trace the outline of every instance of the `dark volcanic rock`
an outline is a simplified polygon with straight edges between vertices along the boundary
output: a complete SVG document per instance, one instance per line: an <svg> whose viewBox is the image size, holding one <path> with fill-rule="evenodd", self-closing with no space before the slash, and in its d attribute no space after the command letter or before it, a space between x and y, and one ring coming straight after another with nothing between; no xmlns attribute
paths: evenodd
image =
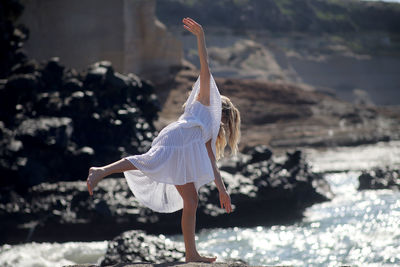
<svg viewBox="0 0 400 267"><path fill-rule="evenodd" d="M395 170L387 168L384 169L380 168L376 168L370 171L364 171L359 177L359 185L358 190L377 189L389 189L400 190L400 170Z"/></svg>
<svg viewBox="0 0 400 267"><path fill-rule="evenodd" d="M0 227L6 234L1 236L0 243L12 243L24 241L63 241L74 240L78 241L111 239L122 232L132 229L144 229L149 232L178 232L180 228L179 223L179 214L171 214L167 218L167 228L157 214L139 204L130 191L125 180L109 178L102 181L96 189L93 198L89 196L85 182L68 182L44 183L31 187L25 192L17 192L4 187L0 189ZM171 221L176 222L175 226L171 225Z"/></svg>
<svg viewBox="0 0 400 267"><path fill-rule="evenodd" d="M197 217L200 224L204 224L208 227L239 226L254 226L262 224L266 225L280 223L289 223L302 218L303 210L313 204L329 200L334 197L329 185L322 175L311 172L300 151L288 153L285 162L279 163L271 159L272 152L265 146L257 146L252 149L247 149L247 153L222 162L220 167L223 178L231 195L231 199L234 206L234 213L226 214L219 206L218 192L214 184L200 189L200 206L207 207L203 213L198 213Z"/></svg>
<svg viewBox="0 0 400 267"><path fill-rule="evenodd" d="M101 264L102 266L115 264L123 262L147 262L156 263L171 262L184 261L185 256L183 243L171 241L162 235L158 236L147 235L142 231L132 230L124 233L116 237L111 241L109 242L106 254Z"/></svg>
<svg viewBox="0 0 400 267"><path fill-rule="evenodd" d="M180 233L180 211L170 214L156 213L138 203L130 191L124 178L114 179L110 178L102 181L95 190L93 198L89 196L85 182L68 182L44 183L29 188L26 192L16 191L3 187L0 193L0 227L6 234L1 236L0 243L12 243L24 241L44 241L95 240L111 239L122 232L132 229L141 229L149 233L163 234ZM221 162L221 173L231 195L234 212L228 215L219 206L219 199L217 189L213 183L200 188L197 227L202 228L269 225L283 223L291 223L302 218L303 210L313 204L331 199L333 195L326 180L319 174L311 173L300 151L289 153L283 162L278 162L271 157L267 147L262 146L248 149L248 154L241 154L231 159ZM90 149L83 149L83 154L90 153ZM259 156L265 154L265 159Z"/></svg>
<svg viewBox="0 0 400 267"><path fill-rule="evenodd" d="M148 149L156 133L153 123L160 108L157 98L153 93L153 87L133 74L123 75L114 71L110 62L99 62L89 66L88 70L79 74L75 70L67 69L59 63L58 58L53 58L40 65L30 63L31 68L26 68L30 73L25 73L19 68L19 73L12 74L0 90L0 126L2 134L0 145L0 177L7 177L0 182L2 186L14 185L19 188L24 188L44 182L69 181L85 178L89 167L95 165L103 165L130 154L142 153Z"/></svg>

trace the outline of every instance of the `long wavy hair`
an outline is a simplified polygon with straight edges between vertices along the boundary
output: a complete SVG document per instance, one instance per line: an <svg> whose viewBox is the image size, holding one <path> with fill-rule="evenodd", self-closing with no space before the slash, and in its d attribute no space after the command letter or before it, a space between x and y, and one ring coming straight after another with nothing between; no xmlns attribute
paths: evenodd
<svg viewBox="0 0 400 267"><path fill-rule="evenodd" d="M221 95L222 109L221 124L216 142L216 159L218 160L225 156L225 148L228 143L230 150L230 154L235 155L238 151L238 144L241 136L240 127L241 122L239 110L236 108L228 97Z"/></svg>

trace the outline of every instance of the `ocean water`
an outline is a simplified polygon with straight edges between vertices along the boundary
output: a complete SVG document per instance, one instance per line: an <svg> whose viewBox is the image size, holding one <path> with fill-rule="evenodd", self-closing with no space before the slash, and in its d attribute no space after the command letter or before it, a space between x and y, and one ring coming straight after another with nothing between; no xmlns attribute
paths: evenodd
<svg viewBox="0 0 400 267"><path fill-rule="evenodd" d="M332 201L314 205L306 210L304 220L293 225L265 227L216 229L202 230L197 235L198 249L206 254L218 256L218 261L233 259L241 259L253 265L332 266L380 266L400 266L400 192L388 190L369 190L358 192L358 177L362 169L370 169L377 166L400 167L400 141L346 148L344 147L326 150L305 149L305 154L310 161L314 171L324 172L336 196ZM30 243L14 246L6 245L0 246L0 266L42 267L59 266L77 263L98 263L106 251L107 241L99 242L37 243ZM172 235L169 239L182 242L182 235Z"/></svg>

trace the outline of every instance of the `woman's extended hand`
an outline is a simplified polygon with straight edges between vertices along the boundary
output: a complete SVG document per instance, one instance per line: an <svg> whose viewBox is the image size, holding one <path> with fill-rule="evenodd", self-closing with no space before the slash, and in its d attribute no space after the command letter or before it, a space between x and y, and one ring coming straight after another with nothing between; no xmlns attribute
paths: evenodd
<svg viewBox="0 0 400 267"><path fill-rule="evenodd" d="M225 208L226 212L228 213L232 212L231 201L229 194L225 191L227 190L222 190L220 191L219 192L219 196L220 200L221 208Z"/></svg>
<svg viewBox="0 0 400 267"><path fill-rule="evenodd" d="M184 24L183 27L198 37L203 36L204 34L203 30L201 25L194 21L193 19L189 18L184 18L183 21Z"/></svg>

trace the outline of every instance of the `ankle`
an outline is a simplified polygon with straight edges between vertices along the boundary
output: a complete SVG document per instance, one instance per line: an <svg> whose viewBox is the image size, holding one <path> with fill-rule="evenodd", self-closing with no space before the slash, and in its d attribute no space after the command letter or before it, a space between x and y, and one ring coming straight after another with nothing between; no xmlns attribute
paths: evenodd
<svg viewBox="0 0 400 267"><path fill-rule="evenodd" d="M194 252L186 253L185 254L185 258L187 259L191 259L200 257L200 254L196 251L192 251Z"/></svg>
<svg viewBox="0 0 400 267"><path fill-rule="evenodd" d="M91 167L90 170L96 177L98 177L97 179L101 180L102 179L107 175L106 172L106 170L102 167Z"/></svg>

